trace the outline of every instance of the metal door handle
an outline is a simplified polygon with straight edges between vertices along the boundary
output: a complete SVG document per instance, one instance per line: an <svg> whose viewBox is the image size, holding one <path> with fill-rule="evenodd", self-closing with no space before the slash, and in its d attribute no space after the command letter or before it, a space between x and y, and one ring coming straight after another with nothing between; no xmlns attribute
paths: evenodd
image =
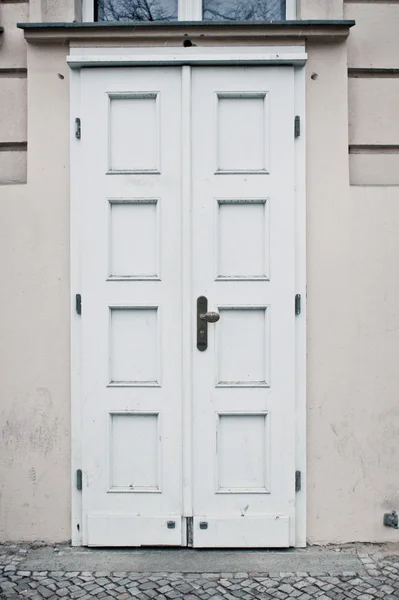
<svg viewBox="0 0 399 600"><path fill-rule="evenodd" d="M208 344L208 323L216 323L220 319L220 315L216 312L208 312L208 301L206 297L200 296L197 300L197 349L201 351L206 351Z"/></svg>
<svg viewBox="0 0 399 600"><path fill-rule="evenodd" d="M215 323L219 321L220 317L219 313L215 312L207 312L204 314L200 314L200 319L207 322L208 323Z"/></svg>

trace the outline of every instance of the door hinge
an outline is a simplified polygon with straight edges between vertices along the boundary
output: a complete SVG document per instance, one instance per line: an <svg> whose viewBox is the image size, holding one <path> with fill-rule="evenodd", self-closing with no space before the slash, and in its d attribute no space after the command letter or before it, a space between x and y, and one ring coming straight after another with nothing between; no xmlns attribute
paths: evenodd
<svg viewBox="0 0 399 600"><path fill-rule="evenodd" d="M80 469L79 468L76 472L76 487L78 491L82 491L82 470Z"/></svg>
<svg viewBox="0 0 399 600"><path fill-rule="evenodd" d="M75 121L75 135L76 139L81 139L81 120L80 118L76 118Z"/></svg>
<svg viewBox="0 0 399 600"><path fill-rule="evenodd" d="M300 294L296 294L295 299L295 315L300 315L301 313L301 296Z"/></svg>
<svg viewBox="0 0 399 600"><path fill-rule="evenodd" d="M82 301L81 294L76 294L76 313L79 315L83 314L82 313Z"/></svg>
<svg viewBox="0 0 399 600"><path fill-rule="evenodd" d="M187 547L193 547L193 517L186 517L186 529Z"/></svg>
<svg viewBox="0 0 399 600"><path fill-rule="evenodd" d="M297 470L295 473L295 491L297 492L301 491L301 471Z"/></svg>
<svg viewBox="0 0 399 600"><path fill-rule="evenodd" d="M301 133L301 123L300 116L296 115L298 116L295 116L294 125L294 130L295 138L296 138L300 137Z"/></svg>

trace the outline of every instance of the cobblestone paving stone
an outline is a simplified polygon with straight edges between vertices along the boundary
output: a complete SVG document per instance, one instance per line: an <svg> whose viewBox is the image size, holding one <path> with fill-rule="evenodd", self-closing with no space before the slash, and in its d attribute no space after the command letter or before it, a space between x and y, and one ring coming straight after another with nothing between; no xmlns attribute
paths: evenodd
<svg viewBox="0 0 399 600"><path fill-rule="evenodd" d="M0 546L0 599L34 599L127 600L132 598L136 600L173 600L181 598L188 600L265 600L294 598L300 600L318 599L323 600L383 600L399 599L399 555L387 556L382 553L358 554L365 569L364 573L347 572L337 575L326 573L281 573L277 576L270 576L266 573L203 573L193 574L172 573L102 572L24 571L19 569L19 564L26 556L28 550L14 545Z"/></svg>

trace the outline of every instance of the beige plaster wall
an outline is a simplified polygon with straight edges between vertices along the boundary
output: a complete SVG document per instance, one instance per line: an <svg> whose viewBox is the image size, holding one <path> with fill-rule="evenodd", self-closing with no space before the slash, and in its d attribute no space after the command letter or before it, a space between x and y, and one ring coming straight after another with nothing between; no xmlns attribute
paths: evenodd
<svg viewBox="0 0 399 600"><path fill-rule="evenodd" d="M308 540L315 543L397 540L397 531L382 527L382 514L399 506L398 467L398 429L399 409L398 402L399 374L397 366L399 351L399 313L396 300L399 289L398 279L395 275L399 250L399 223L398 194L395 188L352 187L350 195L335 201L334 206L320 206L308 210L318 233L309 232L309 274L308 451ZM311 257L318 250L319 258Z"/></svg>
<svg viewBox="0 0 399 600"><path fill-rule="evenodd" d="M29 169L27 185L1 186L0 252L3 281L0 316L0 471L0 540L37 540L59 541L70 539L70 416L69 351L69 107L68 73L64 47L41 48L30 46L29 51L28 97L29 101Z"/></svg>
<svg viewBox="0 0 399 600"><path fill-rule="evenodd" d="M0 80L0 104L1 108L0 131L0 139L4 142L19 142L26 141L27 137L27 105L26 101L27 95L27 82L26 78L10 77L2 77Z"/></svg>
<svg viewBox="0 0 399 600"><path fill-rule="evenodd" d="M398 32L399 28L399 3L382 1L375 2L356 2L344 3L344 18L357 20L348 40L348 63L351 68L381 68L385 69L392 68L398 68L399 60Z"/></svg>
<svg viewBox="0 0 399 600"><path fill-rule="evenodd" d="M396 301L399 285L395 276L399 246L399 225L398 194L395 188L353 187L349 196L345 197L345 211L336 207L324 210L319 208L319 235L328 235L330 250L325 246L321 256L330 273L329 283L321 275L316 285L316 274L323 269L322 263L309 258L309 284L313 291L309 295L309 359L308 426L309 438L308 453L309 475L308 498L308 539L316 543L361 540L375 541L388 540L397 541L397 532L381 527L382 514L399 505L399 489L397 483L398 453L397 437L399 376L397 365L399 346L399 313ZM342 216L325 222L338 210ZM317 250L310 244L309 255Z"/></svg>
<svg viewBox="0 0 399 600"><path fill-rule="evenodd" d="M27 64L27 59L26 44L24 39L23 32L16 28L16 22L28 22L29 14L29 6L27 2L12 4L0 3L0 21L1 25L4 29L4 33L0 37L0 68L26 68Z"/></svg>
<svg viewBox="0 0 399 600"><path fill-rule="evenodd" d="M355 145L377 145L382 146L399 144L399 121L398 117L399 107L399 77L386 77L377 79L373 77L349 78L349 85L349 126L350 144Z"/></svg>
<svg viewBox="0 0 399 600"><path fill-rule="evenodd" d="M399 289L399 279L396 274L399 251L399 187L399 155L395 147L399 142L399 132L396 126L399 92L397 75L399 50L397 33L398 5L391 2L368 3L343 2L344 17L357 20L348 41L348 56L344 49L322 47L309 52L308 73L317 73L317 78L309 82L307 94L308 142L307 253L308 281L308 540L312 543L397 540L397 532L382 526L382 513L399 507L399 488L397 481L399 454L397 441L399 373L396 360L399 355L399 311L396 300ZM348 143L351 149L348 174Z"/></svg>
<svg viewBox="0 0 399 600"><path fill-rule="evenodd" d="M297 0L297 18L302 19L343 19L343 0Z"/></svg>
<svg viewBox="0 0 399 600"><path fill-rule="evenodd" d="M334 47L322 46L309 48L308 74L317 73L317 80L308 80L307 103L308 135L307 195L308 341L307 445L308 459L308 539L310 543L397 540L397 532L382 526L382 514L399 506L397 427L399 416L398 394L399 386L399 310L396 300L399 290L399 278L395 276L399 253L399 201L397 188L350 187L347 154L348 135L346 55L343 45Z"/></svg>
<svg viewBox="0 0 399 600"><path fill-rule="evenodd" d="M18 22L67 21L81 20L81 12L82 0L17 0L3 0L0 4L0 26L4 28L4 33L0 34L0 185L25 183L27 176L27 151L26 147L27 135L27 50L23 32L15 26Z"/></svg>
<svg viewBox="0 0 399 600"><path fill-rule="evenodd" d="M353 185L373 186L377 187L384 186L398 186L399 182L399 155L397 149L374 148L369 151L362 148L358 151L352 147L350 157L350 180ZM379 192L377 188L376 192L377 196Z"/></svg>
<svg viewBox="0 0 399 600"><path fill-rule="evenodd" d="M82 21L82 0L57 0L56 2L53 0L29 0L30 6L30 22L65 22Z"/></svg>
<svg viewBox="0 0 399 600"><path fill-rule="evenodd" d="M399 279L396 275L399 252L399 200L397 187L387 187L389 167L385 159L375 168L382 186L350 186L348 156L348 63L345 43L329 44L308 44L307 87L308 368L308 446L308 539L310 543L397 540L397 531L382 527L382 513L399 507L397 431L399 375L398 363L399 349ZM3 209L0 224L0 252L5 293L0 296L0 540L43 540L55 542L70 539L70 390L69 325L69 73L65 62L66 46L30 46L28 54L28 184L0 186L0 200ZM333 6L320 0L309 0L302 18L324 18ZM364 184L366 170L363 163L358 167L359 177ZM343 2L336 2L333 16L338 17ZM362 122L355 123L356 131L362 132ZM0 152L0 167L7 154Z"/></svg>

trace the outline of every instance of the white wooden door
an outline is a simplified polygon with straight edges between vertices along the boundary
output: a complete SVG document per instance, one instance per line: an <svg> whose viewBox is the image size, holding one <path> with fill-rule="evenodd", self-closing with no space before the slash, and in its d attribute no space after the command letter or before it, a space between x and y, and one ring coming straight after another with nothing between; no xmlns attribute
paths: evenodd
<svg viewBox="0 0 399 600"><path fill-rule="evenodd" d="M193 299L203 296L208 299L208 310L218 312L220 321L208 325L208 349L194 353L193 409L194 419L194 516L193 539L196 547L271 547L288 546L294 543L295 486L294 319L294 76L292 68L234 67L230 68L198 68L193 71L193 119Z"/></svg>
<svg viewBox="0 0 399 600"><path fill-rule="evenodd" d="M90 545L117 546L134 546L159 544L178 545L182 544L182 482L181 305L180 180L181 78L179 69L166 68L86 70L82 73L82 192L83 213L82 226L83 252L82 285L83 481L84 542Z"/></svg>
<svg viewBox="0 0 399 600"><path fill-rule="evenodd" d="M294 313L294 76L292 67L194 67L189 74L188 67L144 67L129 69L86 69L82 74L82 283L83 531L85 544L106 546L185 545L189 540L197 547L283 547L295 544ZM206 324L197 311L197 298L207 298L208 310L219 314L218 322ZM192 327L191 361L182 353L190 322ZM191 214L191 227L184 229ZM193 416L187 428L187 415Z"/></svg>

